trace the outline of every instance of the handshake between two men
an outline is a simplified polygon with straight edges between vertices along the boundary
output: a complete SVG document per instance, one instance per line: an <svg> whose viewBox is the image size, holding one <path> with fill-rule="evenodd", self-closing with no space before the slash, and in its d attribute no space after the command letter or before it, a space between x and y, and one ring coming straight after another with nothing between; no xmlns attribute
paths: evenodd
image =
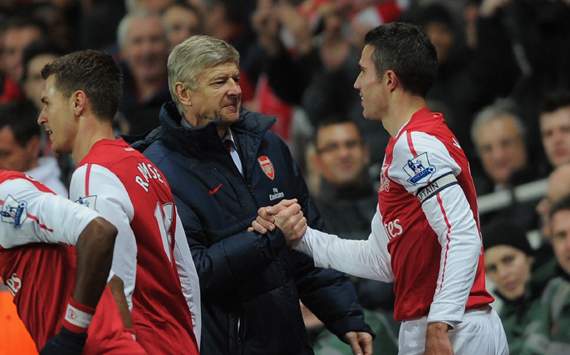
<svg viewBox="0 0 570 355"><path fill-rule="evenodd" d="M301 206L297 203L297 199L284 199L277 204L272 206L263 207L258 210L258 215L248 230L263 234L278 228L283 234L289 247L292 247L301 240L305 233L307 228L307 220L302 211Z"/></svg>

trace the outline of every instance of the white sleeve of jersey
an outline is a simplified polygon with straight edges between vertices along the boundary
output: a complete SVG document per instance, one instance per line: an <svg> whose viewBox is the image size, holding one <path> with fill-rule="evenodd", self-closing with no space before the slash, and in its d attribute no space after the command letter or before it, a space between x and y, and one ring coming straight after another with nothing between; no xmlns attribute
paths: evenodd
<svg viewBox="0 0 570 355"><path fill-rule="evenodd" d="M75 204L64 198L51 193L39 191L33 183L25 179L11 179L0 183L0 246L6 249L32 243L60 243L75 245L81 233L90 222L100 216L95 212Z"/></svg>
<svg viewBox="0 0 570 355"><path fill-rule="evenodd" d="M200 287L198 275L181 221L176 211L176 230L175 237L174 256L180 280L182 291L191 313L194 333L198 346L200 348L201 332L201 302Z"/></svg>
<svg viewBox="0 0 570 355"><path fill-rule="evenodd" d="M413 132L410 137L401 137L394 150L393 172L391 176L398 175L397 182L403 184L408 192L415 194L421 202L422 209L441 246L440 265L435 292L428 316L428 322L440 321L455 325L462 320L468 296L475 277L482 244L475 218L465 195L456 178L461 170L444 145L437 138L421 132Z"/></svg>
<svg viewBox="0 0 570 355"><path fill-rule="evenodd" d="M135 287L137 259L137 246L135 236L130 224L134 216L134 208L127 192L123 184L113 172L102 166L94 164L87 164L78 168L73 174L70 189L70 199L99 212L102 216L116 227L118 231L114 247L113 258L109 280L116 274L123 281L125 294L130 309L132 309L132 297Z"/></svg>
<svg viewBox="0 0 570 355"><path fill-rule="evenodd" d="M391 260L387 249L387 245L389 240L385 231L379 211L377 210L371 222L371 233L367 240L354 240L342 239L335 235L328 234L309 227L301 241L294 248L310 256L314 259L315 266L325 268L331 268L354 276L386 282L391 282L393 279L393 272L391 266Z"/></svg>

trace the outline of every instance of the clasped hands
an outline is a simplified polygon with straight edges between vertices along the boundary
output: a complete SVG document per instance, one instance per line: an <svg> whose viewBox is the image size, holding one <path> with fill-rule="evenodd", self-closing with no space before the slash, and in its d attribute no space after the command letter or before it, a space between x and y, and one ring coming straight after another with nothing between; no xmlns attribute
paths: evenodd
<svg viewBox="0 0 570 355"><path fill-rule="evenodd" d="M263 207L258 209L258 215L247 231L255 231L261 234L264 234L277 228L281 231L285 238L288 246L293 246L301 240L305 233L307 228L307 221L302 211L301 206L297 203L297 199L284 199L275 205Z"/></svg>

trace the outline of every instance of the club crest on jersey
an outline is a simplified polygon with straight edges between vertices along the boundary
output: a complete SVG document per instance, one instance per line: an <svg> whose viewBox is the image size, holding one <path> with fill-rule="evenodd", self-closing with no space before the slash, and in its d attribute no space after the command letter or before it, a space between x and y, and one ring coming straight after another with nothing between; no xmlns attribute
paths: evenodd
<svg viewBox="0 0 570 355"><path fill-rule="evenodd" d="M263 155L258 157L258 162L262 170L265 174L270 180L274 180L275 176L275 172L274 167L270 159L265 155Z"/></svg>
<svg viewBox="0 0 570 355"><path fill-rule="evenodd" d="M411 177L407 180L413 184L416 184L421 181L432 176L436 169L434 166L430 165L428 158L427 152L422 154L421 154L412 159L409 159L403 169L409 177Z"/></svg>
<svg viewBox="0 0 570 355"><path fill-rule="evenodd" d="M95 210L96 208L96 203L97 195L92 195L88 196L82 196L78 198L75 202Z"/></svg>
<svg viewBox="0 0 570 355"><path fill-rule="evenodd" d="M27 218L27 201L18 201L9 194L4 203L0 212L0 220L5 223L13 224L15 228L21 227Z"/></svg>

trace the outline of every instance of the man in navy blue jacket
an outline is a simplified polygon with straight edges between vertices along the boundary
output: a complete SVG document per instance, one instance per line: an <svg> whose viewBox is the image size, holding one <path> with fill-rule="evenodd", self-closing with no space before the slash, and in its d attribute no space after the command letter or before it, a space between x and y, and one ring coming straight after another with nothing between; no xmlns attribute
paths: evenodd
<svg viewBox="0 0 570 355"><path fill-rule="evenodd" d="M310 199L305 183L284 142L269 131L274 119L241 109L241 90L239 86L239 56L236 50L224 41L206 36L193 36L173 49L168 59L169 87L173 101L163 106L160 116L161 126L135 145L161 169L168 179L176 199L177 208L186 232L199 275L203 298L203 323L201 353L205 355L312 354L305 330L299 306L299 299L316 314L330 330L350 345L355 354L371 354L372 334L365 322L353 287L345 276L337 272L315 268L311 259L289 248L280 230L276 229L263 235L247 231L259 208L279 203L286 204L286 199L296 199L302 208L296 215L297 229L307 224L315 228L323 227L320 218Z"/></svg>

